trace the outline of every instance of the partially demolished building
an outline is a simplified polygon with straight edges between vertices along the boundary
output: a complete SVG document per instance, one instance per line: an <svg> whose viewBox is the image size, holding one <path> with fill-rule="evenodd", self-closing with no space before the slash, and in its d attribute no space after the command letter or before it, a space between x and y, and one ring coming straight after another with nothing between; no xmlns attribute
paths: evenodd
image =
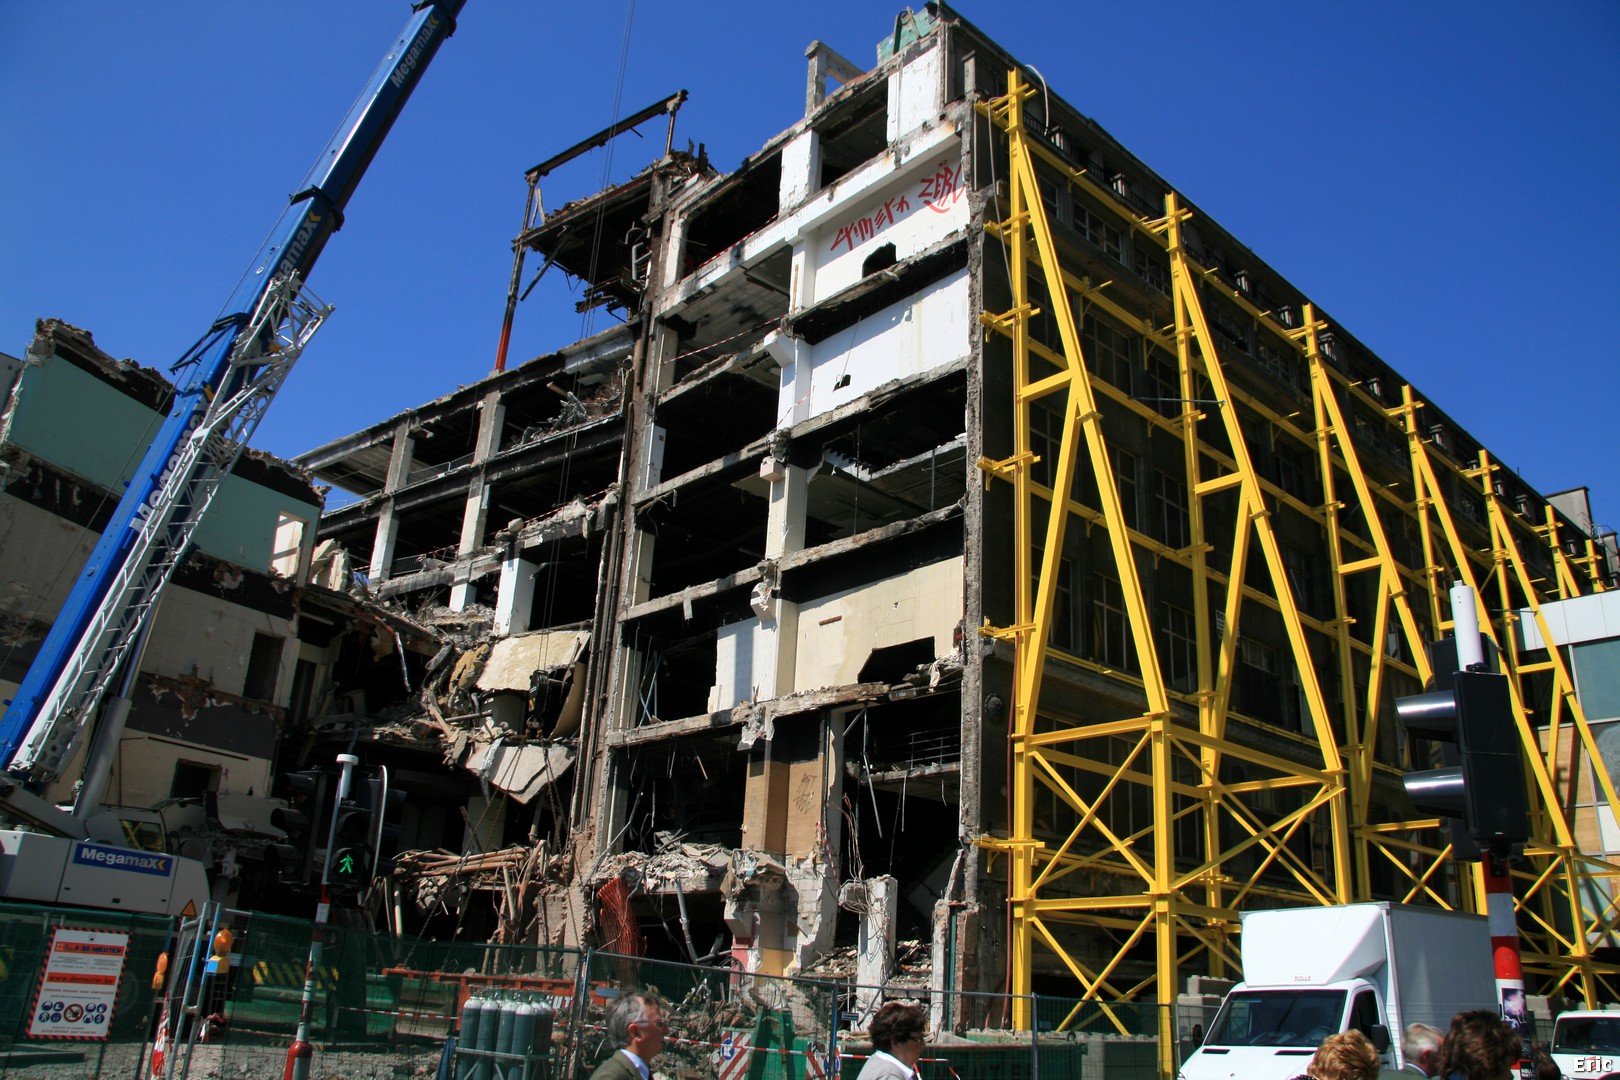
<svg viewBox="0 0 1620 1080"><path fill-rule="evenodd" d="M1614 546L1577 528L1256 256L1057 95L1030 91L1024 67L942 5L903 15L868 70L812 44L805 115L727 175L692 153L668 152L630 181L532 219L517 248L583 281L585 304L616 309L624 324L300 456L299 464L356 499L322 517L318 538L348 559L368 595L444 635L456 654L424 672L419 718L453 764L485 784L466 810L473 843L405 858L396 874L424 906L484 905L506 939L601 946L770 973L808 972L860 936L865 983L891 976L896 935L926 942L934 988L1173 1000L1180 975L1229 965L1238 908L1373 897L1469 903L1471 893L1430 822L1413 821L1397 777L1411 763L1389 706L1432 672L1423 646L1450 622L1444 591L1455 577L1504 591L1500 611L1613 583ZM1522 653L1500 627L1502 664L1545 663L1529 713L1561 699L1557 654ZM1531 943L1526 969L1599 971L1579 934L1572 955ZM1559 793L1544 787L1538 835L1559 836ZM1576 900L1546 893L1556 926L1584 918Z"/></svg>
<svg viewBox="0 0 1620 1080"><path fill-rule="evenodd" d="M441 647L433 633L345 591L331 589L333 551L316 547L314 527L324 501L306 472L266 454L249 451L228 476L158 609L129 694L132 705L100 806L117 815L128 844L197 858L208 868L216 898L264 910L298 910L287 901L272 789L283 762L310 750L284 734L304 731L315 717L330 739L344 738L362 717L370 739L387 718L358 707L368 688L378 708L406 697L401 665L421 666ZM169 409L174 387L158 372L106 354L86 330L45 318L22 357L0 367L0 553L0 617L5 647L0 656L0 696L9 701L103 529L156 426ZM84 737L63 769L41 792L57 803L74 803L90 739ZM453 814L465 803L467 784L448 791ZM429 758L438 774L449 775L436 752Z"/></svg>

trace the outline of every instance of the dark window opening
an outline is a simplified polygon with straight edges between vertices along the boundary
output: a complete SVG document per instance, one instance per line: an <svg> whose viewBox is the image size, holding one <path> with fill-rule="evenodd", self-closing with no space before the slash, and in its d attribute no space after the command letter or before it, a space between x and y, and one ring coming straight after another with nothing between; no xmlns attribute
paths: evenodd
<svg viewBox="0 0 1620 1080"><path fill-rule="evenodd" d="M918 670L931 664L937 658L933 639L929 637L915 640L901 644L876 648L870 652L858 675L858 681L897 683Z"/></svg>
<svg viewBox="0 0 1620 1080"><path fill-rule="evenodd" d="M309 717L317 671L317 665L307 660L300 659L296 662L288 707L289 719L295 723L301 723Z"/></svg>
<svg viewBox="0 0 1620 1080"><path fill-rule="evenodd" d="M687 963L710 962L730 949L732 936L724 917L724 900L718 893L696 893L689 891L679 896L671 889L667 892L638 893L632 901L632 911L644 941L644 955L648 960Z"/></svg>
<svg viewBox="0 0 1620 1080"><path fill-rule="evenodd" d="M637 688L637 711L632 724L642 725L709 714L710 692L714 684L717 659L716 635L711 629L680 639L654 637L644 641L640 651L642 669Z"/></svg>
<svg viewBox="0 0 1620 1080"><path fill-rule="evenodd" d="M710 202L693 212L688 222L684 253L684 272L690 272L759 229L777 216L780 199L781 164L779 151L761 160L746 162L732 178L722 182L722 191Z"/></svg>
<svg viewBox="0 0 1620 1080"><path fill-rule="evenodd" d="M524 558L531 563L534 589L526 626L533 630L588 622L596 609L600 544L576 540L565 544L546 545L544 549L526 553Z"/></svg>
<svg viewBox="0 0 1620 1080"><path fill-rule="evenodd" d="M243 689L243 697L263 701L273 701L280 671L280 663L284 641L280 637L256 632L251 647Z"/></svg>
<svg viewBox="0 0 1620 1080"><path fill-rule="evenodd" d="M887 147L887 109L888 89L886 80L877 80L872 85L850 95L848 99L831 107L815 125L820 141L821 168L818 186L825 187L881 153Z"/></svg>
<svg viewBox="0 0 1620 1080"><path fill-rule="evenodd" d="M756 480L750 482L741 475L758 468L746 463L730 475L712 477L680 487L676 497L649 507L638 516L638 527L653 538L650 581L651 597L663 596L752 567L764 557L767 514L763 486Z"/></svg>
<svg viewBox="0 0 1620 1080"><path fill-rule="evenodd" d="M807 546L819 545L952 505L962 498L966 489L965 440L962 433L964 379L954 374L887 401L885 409L868 411L838 432L830 432L820 449L819 458L794 463L818 468L810 480L806 532Z"/></svg>
<svg viewBox="0 0 1620 1080"><path fill-rule="evenodd" d="M630 806L622 850L656 852L666 846L658 840L660 832L678 836L686 843L711 844L730 849L741 845L747 781L747 757L734 751L729 741L682 739L631 752L626 763Z"/></svg>
<svg viewBox="0 0 1620 1080"><path fill-rule="evenodd" d="M623 406L624 377L621 369L601 365L579 372L555 371L552 377L513 387L502 393L503 427L495 452L509 451L557 432L619 413Z"/></svg>
<svg viewBox="0 0 1620 1080"><path fill-rule="evenodd" d="M677 344L672 355L664 358L674 365L674 379L679 384L713 363L752 349L779 324L788 311L788 301L793 275L791 249L785 243L764 254L730 279L727 286L702 295L661 319L662 323L677 334Z"/></svg>
<svg viewBox="0 0 1620 1080"><path fill-rule="evenodd" d="M895 245L891 242L881 245L872 251L862 263L862 277L869 276L895 265L897 261Z"/></svg>
<svg viewBox="0 0 1620 1080"><path fill-rule="evenodd" d="M724 372L683 385L657 403L656 422L665 433L661 479L669 480L719 458L770 432L777 423L779 376L774 366L760 361L740 372ZM717 415L726 417L723 425L712 422Z"/></svg>
<svg viewBox="0 0 1620 1080"><path fill-rule="evenodd" d="M171 782L170 798L203 798L208 794L217 790L220 773L220 767L193 762L176 761Z"/></svg>

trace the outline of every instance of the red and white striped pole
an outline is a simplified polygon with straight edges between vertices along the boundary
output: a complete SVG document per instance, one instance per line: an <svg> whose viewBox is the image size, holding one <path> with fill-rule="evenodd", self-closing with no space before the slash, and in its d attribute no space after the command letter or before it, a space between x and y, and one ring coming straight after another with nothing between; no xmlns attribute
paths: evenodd
<svg viewBox="0 0 1620 1080"><path fill-rule="evenodd" d="M1527 1075L1532 1039L1532 1031L1525 991L1511 877L1510 862L1507 856L1484 852L1482 859L1486 910L1493 954L1494 970L1499 1004L1504 1021L1519 1034L1522 1048L1518 1071L1521 1076Z"/></svg>
<svg viewBox="0 0 1620 1080"><path fill-rule="evenodd" d="M1524 985L1509 863L1508 858L1486 852L1482 864L1487 913L1499 1000L1503 1005L1504 1017L1519 1026L1509 1007L1510 1003L1518 1006L1522 1016L1524 1001Z"/></svg>

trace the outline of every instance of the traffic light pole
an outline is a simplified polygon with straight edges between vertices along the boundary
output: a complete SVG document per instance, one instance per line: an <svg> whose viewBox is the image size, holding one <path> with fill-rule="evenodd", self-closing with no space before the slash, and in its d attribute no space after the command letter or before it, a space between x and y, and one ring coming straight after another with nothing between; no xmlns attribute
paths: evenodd
<svg viewBox="0 0 1620 1080"><path fill-rule="evenodd" d="M1517 1031L1528 1049L1531 1034L1522 968L1519 936L1516 922L1509 856L1486 851L1481 864L1498 999L1504 1020Z"/></svg>
<svg viewBox="0 0 1620 1080"><path fill-rule="evenodd" d="M1450 591L1453 626L1453 638L1456 648L1458 670L1484 670L1485 661L1482 637L1479 630L1478 613L1474 590L1468 585L1459 582L1454 584Z"/></svg>
<svg viewBox="0 0 1620 1080"><path fill-rule="evenodd" d="M342 770L334 797L332 821L329 828L322 868L320 897L317 907L300 1006L300 1017L294 1041L289 1048L282 1080L308 1080L312 1054L309 1038L312 1018L316 973L320 965L330 908L329 879L339 808L349 793L354 765L358 765L358 758L350 754L339 754L336 759Z"/></svg>
<svg viewBox="0 0 1620 1080"><path fill-rule="evenodd" d="M1482 851L1481 870L1499 1005L1504 1020L1518 1032L1525 1047L1529 1047L1531 1032L1523 977L1519 934L1517 928L1511 873L1511 854L1504 848ZM1483 644L1478 625L1478 613L1473 589L1458 582L1451 590L1452 612L1459 670L1485 670Z"/></svg>

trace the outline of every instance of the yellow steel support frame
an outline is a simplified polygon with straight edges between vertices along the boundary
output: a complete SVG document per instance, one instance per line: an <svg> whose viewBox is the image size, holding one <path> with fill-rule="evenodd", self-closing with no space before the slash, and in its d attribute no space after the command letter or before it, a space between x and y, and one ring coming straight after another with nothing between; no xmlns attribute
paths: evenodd
<svg viewBox="0 0 1620 1080"><path fill-rule="evenodd" d="M1476 469L1451 468L1456 482L1477 481L1490 536L1490 549L1473 551L1463 543L1417 415L1421 405L1407 386L1398 413L1406 434L1419 506L1423 515L1427 570L1437 580L1442 569L1475 590L1481 632L1497 647L1507 672L1532 795L1534 836L1515 867L1515 888L1525 972L1546 992L1579 996L1591 1007L1620 991L1620 966L1593 956L1597 944L1620 942L1620 868L1580 852L1572 827L1579 777L1587 767L1603 801L1620 810L1614 785L1575 692L1573 676L1562 650L1549 648L1545 660L1527 661L1521 654L1516 623L1522 614L1534 622L1543 643L1554 640L1542 610L1543 598L1527 567L1517 535L1520 531L1551 545L1556 591L1546 599L1564 599L1576 594L1577 580L1558 542L1558 531L1549 511L1544 528L1530 527L1505 505L1493 477L1499 467L1481 450ZM1539 675L1547 684L1543 740L1535 724L1538 703L1527 695L1527 678ZM1483 885L1474 866L1472 886L1483 911ZM1567 763L1562 761L1566 726L1574 738ZM1568 778L1562 792L1555 781L1560 771ZM1601 588L1592 558L1591 585ZM1429 852L1437 863L1448 853Z"/></svg>
<svg viewBox="0 0 1620 1080"><path fill-rule="evenodd" d="M1390 864L1408 883L1405 900L1443 903L1451 850L1421 842L1438 821L1375 822L1374 776L1394 773L1374 753L1398 676L1409 693L1432 675L1424 642L1450 621L1442 600L1453 578L1475 585L1481 619L1514 675L1541 673L1553 683L1548 746L1538 740L1518 678L1514 699L1530 777L1541 802L1534 839L1518 872L1526 970L1547 988L1612 999L1615 969L1591 957L1591 942L1620 930L1615 902L1592 904L1595 883L1620 871L1579 854L1572 839L1573 782L1557 790L1560 721L1568 719L1610 805L1620 805L1575 697L1566 662L1556 649L1535 664L1520 662L1512 635L1495 629L1476 568L1491 569L1494 606L1540 614L1541 597L1518 555L1516 528L1552 547L1558 599L1602 587L1595 548L1572 560L1562 549L1555 518L1526 531L1495 495L1488 460L1475 471L1489 511L1493 547L1476 553L1463 545L1417 423L1414 395L1392 410L1329 363L1319 344L1324 325L1308 305L1300 329L1288 330L1229 289L1230 299L1310 371L1314 427L1305 430L1230 383L1199 290L1225 288L1183 243L1188 212L1170 194L1163 218L1147 222L1117 211L1134 242L1157 244L1168 259L1174 325L1157 327L1108 298L1107 285L1066 269L1037 182L1036 161L1106 207L1112 200L1084 174L1028 136L1021 107L1033 90L1013 71L1006 95L978 107L1007 140L1006 217L985 225L1007 248L1011 308L982 316L986 328L1011 342L1014 399L1013 453L979 463L988 480L1010 483L1014 498L1015 621L982 632L1012 644L1009 836L980 843L1008 860L1011 989L1028 996L1040 949L1070 973L1101 1016L1126 1031L1111 1003L1148 998L1159 1003L1160 1071L1175 1075L1173 1009L1183 969L1220 973L1234 961L1237 912L1270 903L1340 903L1369 898L1374 865ZM1052 627L1070 520L1103 528L1130 629L1136 672L1113 671L1053 647ZM1303 730L1286 753L1263 752L1227 731L1245 605L1258 605L1283 623L1303 709ZM1129 527L1102 422L1105 407L1182 439L1190 542L1175 549ZM1179 415L1168 419L1090 373L1075 305L1093 306L1176 358L1182 397ZM1192 581L1196 690L1174 694L1167 685L1140 569L1151 559L1185 566ZM1332 570L1333 618L1311 618L1296 602L1271 518L1280 505L1319 522ZM1041 692L1052 656L1121 680L1143 707L1135 717L1083 722L1042 710ZM1325 502L1310 507L1259 476L1238 406L1282 436L1315 449ZM1368 479L1346 401L1406 436L1414 487L1411 499ZM1050 487L1037 479L1033 411L1040 407L1062 418ZM1402 567L1391 547L1388 520L1416 522L1423 567ZM1371 634L1355 634L1348 589L1363 575L1374 575ZM1129 832L1116 827L1110 807L1145 793L1152 821ZM1037 836L1034 808L1039 797L1054 799L1073 814L1053 835ZM1087 929L1115 947L1102 963L1081 958L1064 926ZM1032 338L1042 296L1061 343L1061 354ZM1073 494L1082 467L1094 480L1097 507L1083 505ZM1335 669L1340 701L1330 707L1318 670ZM1030 999L1018 997L1014 1024L1032 1027ZM1312 836L1325 858L1302 857L1295 845ZM1250 548L1257 548L1267 584L1256 587ZM1141 978L1141 955L1151 949L1153 975Z"/></svg>

